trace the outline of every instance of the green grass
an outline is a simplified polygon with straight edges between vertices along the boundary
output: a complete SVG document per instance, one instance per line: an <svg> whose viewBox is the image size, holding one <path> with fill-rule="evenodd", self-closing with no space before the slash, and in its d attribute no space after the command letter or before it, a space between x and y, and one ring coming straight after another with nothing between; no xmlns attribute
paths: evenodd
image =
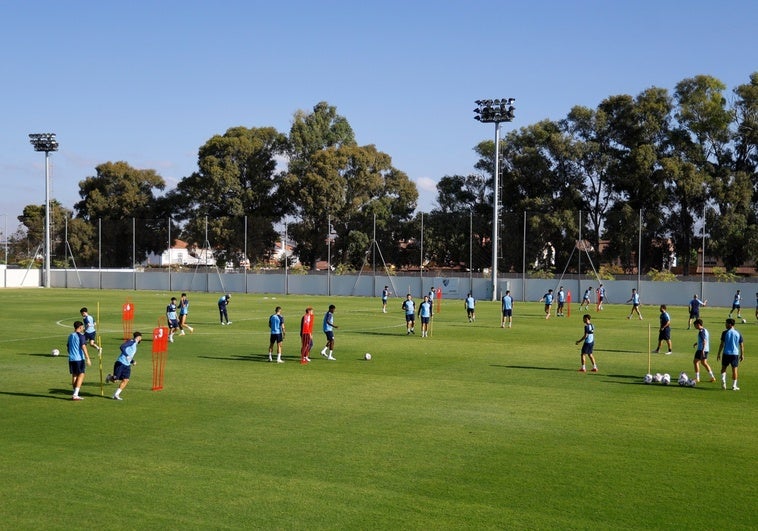
<svg viewBox="0 0 758 531"><path fill-rule="evenodd" d="M641 384L647 365L648 324L657 325L657 309L644 307L645 321L626 321L628 306L611 306L594 316L599 374L577 374L582 325L575 305L571 318L544 320L539 303L517 304L514 329L499 329L499 307L493 302L478 302L476 323L467 323L462 301L445 301L435 320L432 338L406 337L399 298L390 301L389 314L381 314L379 299L249 295L232 295L229 328L218 325L215 294L191 294L190 322L197 330L170 345L163 391L151 392L150 338L171 293L39 289L0 291L0 467L1 527L8 529L575 529L684 528L756 529L758 517L750 501L756 497L756 407L750 403L758 384L755 362L758 328L753 318L739 327L746 339L746 360L741 369L741 392L722 391L719 384L703 383L695 389ZM105 372L112 367L122 338L121 306L128 296L136 305L135 328L146 333L123 402L101 397L97 361L88 371L81 403L71 402L66 357L49 357L52 347L61 349L81 306L99 307ZM319 324L329 302L337 305L336 363L319 357L324 335L317 331L312 364L300 366L298 328L304 306L314 305ZM695 331L686 331L686 309L672 308L674 355L653 357L652 372L690 373ZM283 306L288 330L284 365L266 363L268 342L267 319L277 304ZM726 309L705 308L704 317L713 339L712 365ZM362 361L364 352L372 352L373 361Z"/></svg>

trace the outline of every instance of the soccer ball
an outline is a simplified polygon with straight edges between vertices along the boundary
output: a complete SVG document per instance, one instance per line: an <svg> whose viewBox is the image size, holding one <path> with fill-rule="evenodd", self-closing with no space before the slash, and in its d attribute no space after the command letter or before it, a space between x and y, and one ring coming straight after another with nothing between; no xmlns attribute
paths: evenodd
<svg viewBox="0 0 758 531"><path fill-rule="evenodd" d="M51 351L51 355L54 357L56 357L60 355L60 351L58 349L54 349Z"/></svg>
<svg viewBox="0 0 758 531"><path fill-rule="evenodd" d="M697 382L695 379L689 379L687 382L687 386L690 387L695 387Z"/></svg>
<svg viewBox="0 0 758 531"><path fill-rule="evenodd" d="M365 353L364 358L367 362L368 361L372 359L372 355L371 354L367 352L368 353Z"/></svg>
<svg viewBox="0 0 758 531"><path fill-rule="evenodd" d="M665 373L662 377L661 383L664 385L669 385L671 381L671 376L667 373Z"/></svg>
<svg viewBox="0 0 758 531"><path fill-rule="evenodd" d="M643 382L646 384L651 384L653 380L653 376L652 375L648 373L643 378Z"/></svg>
<svg viewBox="0 0 758 531"><path fill-rule="evenodd" d="M660 373L656 373L653 377L653 381L656 383L660 383L662 380L662 376Z"/></svg>
<svg viewBox="0 0 758 531"><path fill-rule="evenodd" d="M744 325L746 323L746 319L742 318L741 321Z"/></svg>
<svg viewBox="0 0 758 531"><path fill-rule="evenodd" d="M681 386L686 386L689 380L689 378L687 374L683 372L679 374L678 383Z"/></svg>

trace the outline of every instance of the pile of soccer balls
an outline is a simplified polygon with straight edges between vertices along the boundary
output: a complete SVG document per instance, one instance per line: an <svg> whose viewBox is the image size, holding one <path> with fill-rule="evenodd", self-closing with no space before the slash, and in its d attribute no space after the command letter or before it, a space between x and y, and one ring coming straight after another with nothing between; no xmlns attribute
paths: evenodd
<svg viewBox="0 0 758 531"><path fill-rule="evenodd" d="M657 373L653 375L648 373L643 378L643 382L646 384L659 383L663 385L669 385L671 382L671 376L667 373L663 374ZM684 387L695 387L697 382L693 379L690 379L686 373L682 372L678 378L678 385Z"/></svg>
<svg viewBox="0 0 758 531"><path fill-rule="evenodd" d="M663 385L669 385L671 381L671 377L668 373L664 374L657 373L653 375L648 373L644 376L643 381L645 384L660 383Z"/></svg>

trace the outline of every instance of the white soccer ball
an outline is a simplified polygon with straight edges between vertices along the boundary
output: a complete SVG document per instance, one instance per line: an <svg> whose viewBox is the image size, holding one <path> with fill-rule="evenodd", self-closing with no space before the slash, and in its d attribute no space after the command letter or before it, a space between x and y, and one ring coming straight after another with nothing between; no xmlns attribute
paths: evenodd
<svg viewBox="0 0 758 531"><path fill-rule="evenodd" d="M368 361L372 359L372 355L371 354L367 352L368 353L365 353L364 358L367 362Z"/></svg>
<svg viewBox="0 0 758 531"><path fill-rule="evenodd" d="M695 387L697 382L695 379L689 379L687 382L687 386L690 387Z"/></svg>
<svg viewBox="0 0 758 531"><path fill-rule="evenodd" d="M656 373L653 377L653 381L656 383L660 383L662 380L662 374L660 373Z"/></svg>
<svg viewBox="0 0 758 531"><path fill-rule="evenodd" d="M668 373L664 373L666 374L663 374L661 382L664 385L669 385L671 381L671 377Z"/></svg>
<svg viewBox="0 0 758 531"><path fill-rule="evenodd" d="M60 351L57 349L52 349L51 354L54 357L56 357L60 355Z"/></svg>
<svg viewBox="0 0 758 531"><path fill-rule="evenodd" d="M643 378L643 382L646 384L651 384L653 380L653 376L652 375L648 373Z"/></svg>
<svg viewBox="0 0 758 531"><path fill-rule="evenodd" d="M746 319L742 318L741 322L744 324L746 323Z"/></svg>
<svg viewBox="0 0 758 531"><path fill-rule="evenodd" d="M681 372L678 378L678 381L679 385L683 386L687 385L687 383L689 379L688 375L684 372Z"/></svg>

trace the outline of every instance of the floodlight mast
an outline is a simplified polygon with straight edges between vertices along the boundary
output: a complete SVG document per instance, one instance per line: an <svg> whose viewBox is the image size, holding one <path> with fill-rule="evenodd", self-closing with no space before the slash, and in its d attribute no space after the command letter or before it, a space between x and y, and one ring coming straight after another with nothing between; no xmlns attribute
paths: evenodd
<svg viewBox="0 0 758 531"><path fill-rule="evenodd" d="M51 239L50 222L50 204L49 153L58 150L58 144L55 133L38 133L34 134L29 134L30 141L36 151L41 152L45 152L45 239L44 262L44 272L43 286L47 288L51 287L50 274Z"/></svg>
<svg viewBox="0 0 758 531"><path fill-rule="evenodd" d="M498 300L497 286L498 274L498 251L499 193L499 183L500 161L499 153L500 135L500 123L505 122L511 122L515 116L515 97L491 100L475 100L477 106L474 110L475 119L483 123L495 123L495 159L493 189L493 210L492 233L492 301Z"/></svg>

